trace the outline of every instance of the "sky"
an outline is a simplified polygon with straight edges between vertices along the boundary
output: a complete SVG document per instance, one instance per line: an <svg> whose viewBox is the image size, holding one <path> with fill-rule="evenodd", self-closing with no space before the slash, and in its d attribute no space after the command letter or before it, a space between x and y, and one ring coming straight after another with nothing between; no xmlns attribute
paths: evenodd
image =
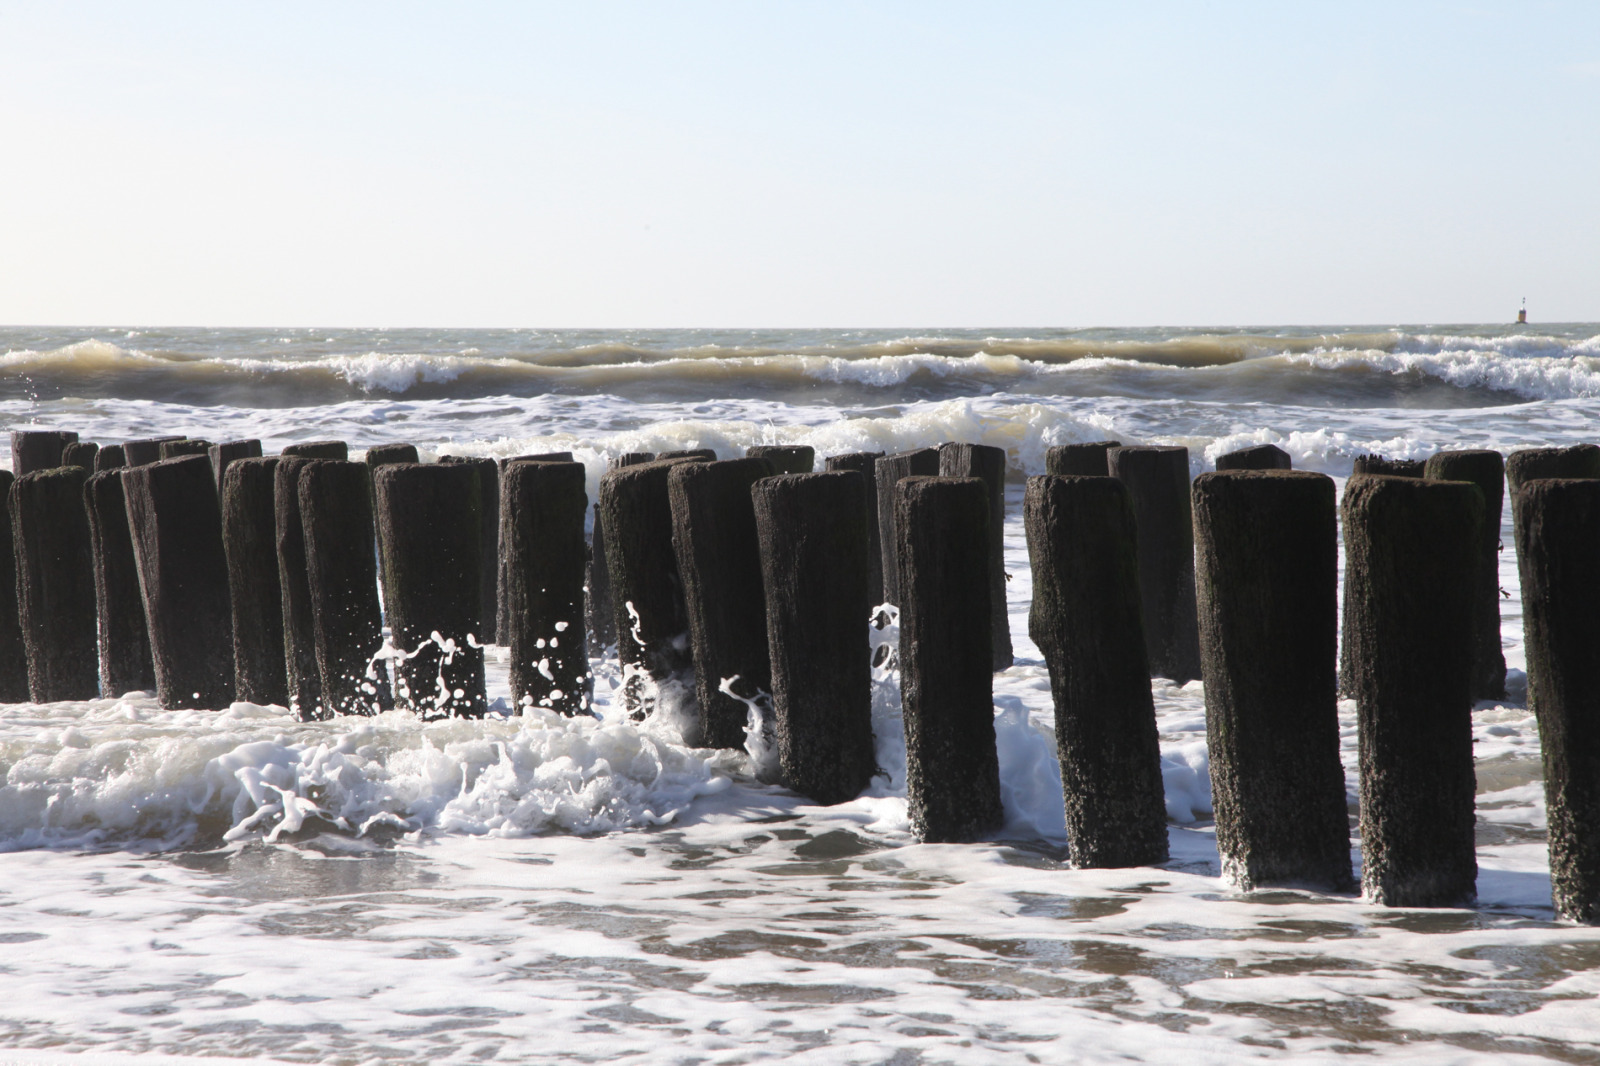
<svg viewBox="0 0 1600 1066"><path fill-rule="evenodd" d="M0 3L0 323L78 325L675 327L1120 326L1504 322L1526 296L1533 321L1600 321L1600 3L1182 3L478 2Z"/></svg>

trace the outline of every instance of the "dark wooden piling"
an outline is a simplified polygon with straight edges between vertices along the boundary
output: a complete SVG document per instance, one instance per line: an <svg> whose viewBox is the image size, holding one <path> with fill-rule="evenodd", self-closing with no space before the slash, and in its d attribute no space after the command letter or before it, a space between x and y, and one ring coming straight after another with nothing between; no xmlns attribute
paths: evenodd
<svg viewBox="0 0 1600 1066"><path fill-rule="evenodd" d="M585 467L578 462L512 462L502 474L500 506L505 582L503 602L508 624L503 638L510 651L510 684L515 714L528 707L546 708L568 716L590 713L593 683L589 668L584 619L584 579L587 556L584 528L588 504Z"/></svg>
<svg viewBox="0 0 1600 1066"><path fill-rule="evenodd" d="M84 498L88 516L99 636L99 682L101 694L109 698L135 691L155 690L154 668L132 534L120 470L109 470L90 476L86 482Z"/></svg>
<svg viewBox="0 0 1600 1066"><path fill-rule="evenodd" d="M419 455L416 445L408 443L386 443L372 446L366 451L364 461L369 470L393 463L419 463Z"/></svg>
<svg viewBox="0 0 1600 1066"><path fill-rule="evenodd" d="M556 452L523 454L515 456L500 458L498 462L502 477L508 465L521 462L574 462L573 453L569 451L554 451Z"/></svg>
<svg viewBox="0 0 1600 1066"><path fill-rule="evenodd" d="M1127 485L1136 523L1141 604L1146 646L1152 674L1181 684L1200 677L1199 645L1195 589L1193 533L1187 447L1140 447L1112 448L1107 455L1112 474Z"/></svg>
<svg viewBox="0 0 1600 1066"><path fill-rule="evenodd" d="M1080 867L1117 867L1162 863L1169 856L1159 746L1140 611L1137 538L1131 496L1124 482L1104 476L1046 476L1027 479L1024 514L1034 585L1029 628L1046 661L1051 680L1071 863Z"/></svg>
<svg viewBox="0 0 1600 1066"><path fill-rule="evenodd" d="M1263 885L1303 884L1340 892L1353 888L1349 827L1336 698L1337 562L1336 502L1334 481L1322 474L1281 470L1238 470L1200 475L1193 484L1200 639L1205 685L1208 748L1217 840L1225 876L1247 891Z"/></svg>
<svg viewBox="0 0 1600 1066"><path fill-rule="evenodd" d="M907 476L937 476L939 472L939 449L925 448L885 456L875 462L875 474L877 497L876 517L879 524L880 565L883 597L878 602L899 605L898 572L894 485Z"/></svg>
<svg viewBox="0 0 1600 1066"><path fill-rule="evenodd" d="M63 446L61 465L76 466L91 474L95 471L95 466L100 446L94 442L73 441Z"/></svg>
<svg viewBox="0 0 1600 1066"><path fill-rule="evenodd" d="M308 463L299 470L298 491L316 660L321 690L320 718L330 715L375 715L392 703L387 676L373 660L383 648L383 615L378 599L372 507L372 478L365 463L320 459ZM437 516L421 515L416 520L428 522Z"/></svg>
<svg viewBox="0 0 1600 1066"><path fill-rule="evenodd" d="M166 708L225 708L234 700L234 671L227 566L222 537L220 508L208 456L191 455L132 468L121 475L143 597L159 703Z"/></svg>
<svg viewBox="0 0 1600 1066"><path fill-rule="evenodd" d="M1110 476L1110 470L1107 456L1110 449L1122 446L1120 442L1112 440L1097 441L1054 446L1048 449L1046 455L1046 470L1047 474L1078 476Z"/></svg>
<svg viewBox="0 0 1600 1066"><path fill-rule="evenodd" d="M262 443L257 439L241 439L211 445L208 454L212 467L214 481L220 498L223 491L226 470L231 463L241 459L263 457Z"/></svg>
<svg viewBox="0 0 1600 1066"><path fill-rule="evenodd" d="M1358 707L1363 888L1368 898L1390 906L1462 906L1475 899L1474 792L1470 687L1474 630L1471 576L1477 569L1483 507L1482 492L1471 483L1366 475L1348 480L1342 505L1346 561L1346 610L1351 616L1353 691Z"/></svg>
<svg viewBox="0 0 1600 1066"><path fill-rule="evenodd" d="M159 448L159 459L163 460L194 455L204 455L209 457L212 442L200 439L186 438L178 440L160 442Z"/></svg>
<svg viewBox="0 0 1600 1066"><path fill-rule="evenodd" d="M130 467L146 465L161 460L160 450L163 443L185 440L183 436L168 435L127 441L122 446L125 457L125 465Z"/></svg>
<svg viewBox="0 0 1600 1066"><path fill-rule="evenodd" d="M1007 599L1007 576L1004 559L1004 531L1006 454L1003 449L978 444L950 443L940 447L939 476L962 478L976 477L983 481L988 490L989 556L987 564L990 592L992 667L995 672L1009 669L1013 662L1013 650L1010 632Z"/></svg>
<svg viewBox="0 0 1600 1066"><path fill-rule="evenodd" d="M867 788L876 769L871 723L870 653L867 635L867 512L860 474L844 471L780 476L759 480L752 489L762 564L778 750L783 782L789 787L823 805L847 802Z"/></svg>
<svg viewBox="0 0 1600 1066"><path fill-rule="evenodd" d="M124 468L127 464L123 445L117 444L100 446L94 457L94 472L98 473L108 470Z"/></svg>
<svg viewBox="0 0 1600 1066"><path fill-rule="evenodd" d="M746 451L746 458L766 458L772 463L775 473L781 474L813 472L815 464L815 450L812 446L800 445L768 445L749 447Z"/></svg>
<svg viewBox="0 0 1600 1066"><path fill-rule="evenodd" d="M275 504L275 473L280 457L243 457L230 462L224 471L221 500L223 536L229 575L231 624L235 653L235 688L237 700L256 704L290 706L285 663L284 617L277 545L277 512Z"/></svg>
<svg viewBox="0 0 1600 1066"><path fill-rule="evenodd" d="M317 663L314 628L298 488L301 469L312 459L279 456L274 472L275 539L279 571L286 681L290 709L305 721L314 717L322 703L321 683Z"/></svg>
<svg viewBox="0 0 1600 1066"><path fill-rule="evenodd" d="M78 467L57 467L17 476L10 487L9 504L16 568L16 587L27 662L30 698L37 703L96 698L98 690L95 602L88 521L84 501L85 473Z"/></svg>
<svg viewBox="0 0 1600 1066"><path fill-rule="evenodd" d="M389 464L374 472L385 607L395 644L410 657L397 666L396 703L428 717L481 717L486 711L484 654L477 636L483 625L482 571L494 568L483 556L482 482L476 464L443 463L435 464Z"/></svg>
<svg viewBox="0 0 1600 1066"><path fill-rule="evenodd" d="M1469 576L1462 576L1473 585L1475 633L1472 678L1472 697L1474 701L1504 699L1507 694L1505 686L1506 668L1501 638L1499 564L1505 481L1505 464L1501 453L1490 450L1440 451L1426 461L1424 475L1428 480L1467 481L1478 486L1484 497L1485 507L1480 539L1478 568Z"/></svg>
<svg viewBox="0 0 1600 1066"><path fill-rule="evenodd" d="M1515 497L1518 558L1526 623L1529 702L1539 725L1548 825L1548 842L1553 898L1558 917L1590 925L1600 925L1600 727L1600 690L1593 682L1596 651L1600 646L1600 479L1536 479L1522 482Z"/></svg>
<svg viewBox="0 0 1600 1066"><path fill-rule="evenodd" d="M1273 444L1261 444L1231 451L1218 456L1215 466L1217 471L1247 470L1288 470L1292 468L1291 458L1287 452Z"/></svg>
<svg viewBox="0 0 1600 1066"><path fill-rule="evenodd" d="M10 435L13 474L18 477L35 471L52 469L63 465L63 454L66 446L78 440L78 434L72 431L52 430L11 430Z"/></svg>
<svg viewBox="0 0 1600 1066"><path fill-rule="evenodd" d="M1580 444L1575 446L1528 449L1513 452L1505 458L1505 473L1512 495L1516 493L1522 483L1538 479L1600 478L1600 447L1593 444Z"/></svg>
<svg viewBox="0 0 1600 1066"><path fill-rule="evenodd" d="M502 506L494 516L497 523L502 523L497 530L497 555L495 560L496 600L496 614L493 633L497 642L509 647L512 621L508 604L509 567L507 551L504 546L507 534L503 527L504 511ZM547 452L499 458L497 481L502 493L507 469L513 464L525 462L573 462L573 455L571 451Z"/></svg>
<svg viewBox="0 0 1600 1066"><path fill-rule="evenodd" d="M586 586L586 616L589 638L598 655L603 654L606 648L617 642L615 605L612 597L603 519L598 499L594 505ZM654 461L654 453L623 453L609 459L608 469L612 470Z"/></svg>
<svg viewBox="0 0 1600 1066"><path fill-rule="evenodd" d="M668 488L672 525L672 543L681 580L693 660L700 717L699 746L741 749L745 746L748 704L720 690L723 679L737 678L730 687L746 700L772 690L759 545L751 489L758 480L775 474L771 459L760 457L714 462L681 463L669 472Z"/></svg>
<svg viewBox="0 0 1600 1066"><path fill-rule="evenodd" d="M858 452L826 457L823 468L828 471L854 470L862 475L867 496L867 509L869 528L869 598L873 607L884 603L881 534L880 523L878 519L878 495L876 475L876 461L884 457L883 452Z"/></svg>
<svg viewBox="0 0 1600 1066"><path fill-rule="evenodd" d="M655 460L683 459L713 461L717 459L715 451L709 448L702 448L698 449L690 449L662 452L655 456Z"/></svg>
<svg viewBox="0 0 1600 1066"><path fill-rule="evenodd" d="M479 556L481 564L478 580L480 601L476 639L485 645L496 643L502 639L497 630L500 622L499 589L501 584L500 507L500 464L493 457L441 456L438 463L468 467L475 472L479 504L480 536Z"/></svg>
<svg viewBox="0 0 1600 1066"><path fill-rule="evenodd" d="M9 519L0 523L0 703L24 702L30 698L26 646L19 613L16 557L13 545L13 524ZM0 491L9 499L14 476L9 470L0 469Z"/></svg>
<svg viewBox="0 0 1600 1066"><path fill-rule="evenodd" d="M896 486L899 580L902 596L899 649L907 758L906 792L911 829L924 842L975 841L1003 824L992 693L990 582L986 579L992 552L991 487L980 477L917 477L902 479Z"/></svg>
<svg viewBox="0 0 1600 1066"><path fill-rule="evenodd" d="M348 446L344 441L331 440L327 441L300 442L284 446L281 451L282 457L290 457L344 461L348 460Z"/></svg>
<svg viewBox="0 0 1600 1066"><path fill-rule="evenodd" d="M703 460L657 460L611 471L601 479L599 494L600 517L605 529L607 566L612 592L619 661L624 669L623 705L635 719L653 713L656 697L655 687L686 674L693 665L686 606L672 541L672 515L667 477L673 465Z"/></svg>
<svg viewBox="0 0 1600 1066"><path fill-rule="evenodd" d="M1353 460L1352 474L1366 474L1403 477L1423 478L1426 463L1422 460L1391 459L1375 454L1361 454Z"/></svg>

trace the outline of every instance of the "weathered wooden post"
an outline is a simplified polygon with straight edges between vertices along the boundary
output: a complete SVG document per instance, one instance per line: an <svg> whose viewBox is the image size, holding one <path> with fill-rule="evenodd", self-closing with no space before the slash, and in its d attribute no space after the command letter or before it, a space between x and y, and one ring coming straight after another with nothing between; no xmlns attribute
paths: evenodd
<svg viewBox="0 0 1600 1066"><path fill-rule="evenodd" d="M1120 442L1112 440L1097 441L1054 446L1048 449L1046 455L1046 470L1047 474L1078 476L1110 476L1108 453L1110 449L1122 446Z"/></svg>
<svg viewBox="0 0 1600 1066"><path fill-rule="evenodd" d="M122 446L125 454L125 465L130 467L146 465L161 460L160 449L163 443L185 440L183 436L166 435L157 437L126 441Z"/></svg>
<svg viewBox="0 0 1600 1066"><path fill-rule="evenodd" d="M493 631L497 642L509 647L512 621L508 604L509 568L509 555L505 546L508 533L503 527L504 512L503 499L493 517L497 524L497 556L494 562L496 586L496 616ZM498 458L497 480L502 496L506 472L511 465L523 462L573 462L573 454L569 450ZM587 561L587 543L584 550Z"/></svg>
<svg viewBox="0 0 1600 1066"><path fill-rule="evenodd" d="M1482 523L1478 567L1471 575L1461 575L1473 586L1475 633L1472 678L1472 697L1474 701L1504 699L1507 694L1505 686L1506 667L1501 642L1499 559L1505 482L1503 457L1499 452L1490 450L1440 451L1426 461L1423 476L1429 480L1468 481L1478 486L1485 500L1484 519Z"/></svg>
<svg viewBox="0 0 1600 1066"><path fill-rule="evenodd" d="M27 657L30 698L38 703L95 698L97 693L96 622L89 531L83 493L86 477L79 467L57 467L33 471L15 478L9 494L19 613Z"/></svg>
<svg viewBox="0 0 1600 1066"><path fill-rule="evenodd" d="M852 800L868 786L876 768L871 722L871 687L867 589L867 513L861 477L848 471L766 477L751 487L762 561L779 759L785 785L825 806Z"/></svg>
<svg viewBox="0 0 1600 1066"><path fill-rule="evenodd" d="M1205 686L1210 773L1218 847L1225 875L1244 891L1272 884L1312 884L1337 892L1353 888L1348 816L1336 701L1337 547L1335 486L1331 479L1318 473L1268 469L1203 473L1193 483L1200 639Z"/></svg>
<svg viewBox="0 0 1600 1066"><path fill-rule="evenodd" d="M1134 513L1126 484L1110 477L1045 475L1027 479L1024 513L1034 585L1029 628L1046 661L1051 679L1071 863L1079 867L1117 867L1161 863L1169 856L1158 738L1140 615L1140 586Z"/></svg>
<svg viewBox="0 0 1600 1066"><path fill-rule="evenodd" d="M212 442L200 439L185 438L177 440L164 441L159 444L159 456L160 460L196 455L202 455L209 456Z"/></svg>
<svg viewBox="0 0 1600 1066"><path fill-rule="evenodd" d="M225 474L228 467L234 461L247 458L260 458L263 454L261 442L257 439L242 439L210 445L208 454L212 467L214 480L220 500L223 490Z"/></svg>
<svg viewBox="0 0 1600 1066"><path fill-rule="evenodd" d="M598 500L593 505L593 522L586 585L586 617L589 637L598 654L617 641L615 609L612 596L603 521ZM608 460L608 470L655 461L654 453L622 453Z"/></svg>
<svg viewBox="0 0 1600 1066"><path fill-rule="evenodd" d="M94 442L73 441L66 444L63 449L61 465L76 466L91 474L95 471L95 465L100 445Z"/></svg>
<svg viewBox="0 0 1600 1066"><path fill-rule="evenodd" d="M1526 623L1529 703L1538 719L1548 820L1548 843L1554 905L1559 918L1600 926L1600 728L1600 691L1593 683L1596 649L1600 647L1600 479L1536 479L1522 482L1515 496L1518 558Z"/></svg>
<svg viewBox="0 0 1600 1066"><path fill-rule="evenodd" d="M1367 474L1404 477L1423 478L1425 465L1424 460L1391 459L1375 454L1362 454L1354 458L1352 474Z"/></svg>
<svg viewBox="0 0 1600 1066"><path fill-rule="evenodd" d="M1217 471L1247 470L1287 470L1292 468L1291 458L1287 452L1273 444L1262 444L1238 449L1218 456L1215 466Z"/></svg>
<svg viewBox="0 0 1600 1066"><path fill-rule="evenodd" d="M151 691L156 688L151 648L121 472L111 469L88 477L84 496L89 524L99 638L99 683L101 693L109 699L133 691Z"/></svg>
<svg viewBox="0 0 1600 1066"><path fill-rule="evenodd" d="M108 470L119 469L127 465L123 446L119 444L111 444L100 447L94 456L94 472L99 473Z"/></svg>
<svg viewBox="0 0 1600 1066"><path fill-rule="evenodd" d="M234 699L234 670L226 557L222 541L220 508L208 456L192 455L131 468L121 474L149 633L158 700L164 708L226 708Z"/></svg>
<svg viewBox="0 0 1600 1066"><path fill-rule="evenodd" d="M815 451L812 446L800 445L766 445L749 447L746 451L746 458L765 458L772 462L775 473L812 473L815 463Z"/></svg>
<svg viewBox="0 0 1600 1066"><path fill-rule="evenodd" d="M508 624L503 637L510 650L510 684L515 714L529 707L545 708L570 716L590 713L593 684L585 639L583 587L587 548L583 531L588 504L585 467L578 462L522 462L508 464L501 479L501 537L505 571L504 606Z"/></svg>
<svg viewBox="0 0 1600 1066"><path fill-rule="evenodd" d="M624 670L623 705L636 720L654 711L656 695L653 687L677 679L691 669L693 662L681 579L672 542L672 516L667 478L673 465L696 460L662 460L609 471L600 482L599 505L606 538L606 558L612 591L619 660Z"/></svg>
<svg viewBox="0 0 1600 1066"><path fill-rule="evenodd" d="M313 618L298 487L301 469L312 459L290 456L279 457L274 472L275 538L279 571L286 681L290 708L303 720L310 720L322 704L322 691L317 662Z"/></svg>
<svg viewBox="0 0 1600 1066"><path fill-rule="evenodd" d="M1360 738L1360 814L1364 892L1369 899L1390 906L1459 906L1475 899L1474 794L1470 685L1474 630L1472 586L1462 577L1476 572L1483 510L1482 492L1471 483L1369 475L1349 479L1342 504L1346 559L1345 587Z"/></svg>
<svg viewBox="0 0 1600 1066"><path fill-rule="evenodd" d="M406 443L387 443L372 446L366 451L364 461L370 470L393 463L419 463L418 450L414 444Z"/></svg>
<svg viewBox="0 0 1600 1066"><path fill-rule="evenodd" d="M907 756L906 789L911 826L918 839L927 842L967 842L998 829L1003 824L992 693L990 582L986 579L992 554L991 487L980 477L917 477L901 479L896 486L899 580L902 597L899 646Z"/></svg>
<svg viewBox="0 0 1600 1066"><path fill-rule="evenodd" d="M1013 662L1006 589L1008 580L1004 560L1004 527L1006 454L1003 449L978 444L948 443L939 448L940 476L961 478L976 477L983 481L988 490L989 558L987 563L990 592L992 667L995 672L1009 669Z"/></svg>
<svg viewBox="0 0 1600 1066"><path fill-rule="evenodd" d="M348 445L342 441L332 440L294 443L281 448L281 456L290 457L344 461L348 460Z"/></svg>
<svg viewBox="0 0 1600 1066"><path fill-rule="evenodd" d="M730 687L747 700L771 690L765 599L762 584L760 553L751 488L757 481L774 473L771 459L760 457L714 462L690 462L677 465L668 475L673 547L681 581L691 645L700 715L700 736L693 741L699 746L741 749L745 743L749 704L720 690L724 679L738 678Z"/></svg>
<svg viewBox="0 0 1600 1066"><path fill-rule="evenodd" d="M1111 472L1127 486L1137 529L1138 571L1146 649L1153 674L1181 684L1200 677L1199 651L1194 572L1194 549L1187 447L1145 447L1111 448L1107 455Z"/></svg>
<svg viewBox="0 0 1600 1066"><path fill-rule="evenodd" d="M1566 478L1600 478L1600 446L1585 443L1566 447L1554 447L1519 450L1506 457L1505 472L1513 497L1523 482L1539 479Z"/></svg>
<svg viewBox="0 0 1600 1066"><path fill-rule="evenodd" d="M876 461L884 457L883 452L858 452L826 457L823 468L828 471L841 471L852 470L863 475L867 497L867 510L869 526L869 598L874 607L884 603L881 533L878 511L878 495L876 475Z"/></svg>
<svg viewBox="0 0 1600 1066"><path fill-rule="evenodd" d="M481 565L478 577L480 602L475 625L475 637L481 644L492 644L502 639L496 631L501 615L498 599L500 582L500 465L493 457L439 456L439 463L469 467L475 472L479 504L480 538L479 555Z"/></svg>
<svg viewBox="0 0 1600 1066"><path fill-rule="evenodd" d="M482 625L481 571L489 567L482 553L481 480L476 466L463 463L391 464L379 468L374 475L386 611L395 645L411 657L398 664L396 704L413 709L425 717L481 717L486 711L484 653L476 635Z"/></svg>
<svg viewBox="0 0 1600 1066"><path fill-rule="evenodd" d="M876 461L877 515L880 531L882 597L879 602L899 606L898 565L895 517L895 483L908 476L937 476L939 472L939 449L924 448L886 456Z"/></svg>
<svg viewBox="0 0 1600 1066"><path fill-rule="evenodd" d="M63 465L63 452L68 444L77 441L78 434L72 431L50 430L11 430L10 435L13 474L18 477L36 471L56 468Z"/></svg>
<svg viewBox="0 0 1600 1066"><path fill-rule="evenodd" d="M0 523L0 703L24 702L30 698L26 646L19 613L16 556L13 545L13 524L9 519ZM9 499L14 477L11 471L0 469L0 491Z"/></svg>
<svg viewBox="0 0 1600 1066"><path fill-rule="evenodd" d="M373 661L383 647L382 612L378 598L376 565L373 554L372 483L365 463L321 459L308 463L299 470L298 490L317 666L322 696L321 715L375 715L391 702L387 677L379 673ZM420 515L415 520L431 522L433 515Z"/></svg>
<svg viewBox="0 0 1600 1066"><path fill-rule="evenodd" d="M275 473L280 457L242 457L229 463L224 472L221 502L223 536L228 567L232 630L235 654L236 699L257 705L291 705L285 666L284 616L277 546L277 512L275 504Z"/></svg>

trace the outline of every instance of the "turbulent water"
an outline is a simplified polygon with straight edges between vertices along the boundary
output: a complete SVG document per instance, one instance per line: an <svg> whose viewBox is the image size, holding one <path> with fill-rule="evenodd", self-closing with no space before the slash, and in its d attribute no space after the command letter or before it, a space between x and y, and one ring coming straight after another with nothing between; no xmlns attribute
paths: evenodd
<svg viewBox="0 0 1600 1066"><path fill-rule="evenodd" d="M0 1060L223 1058L350 1062L527 1061L922 1063L1284 1059L1340 1062L1355 1054L1440 1062L1600 1061L1600 934L1553 920L1536 729L1522 701L1521 614L1513 553L1502 556L1504 636L1514 700L1475 710L1481 906L1474 910L1393 910L1310 891L1234 892L1220 879L1210 813L1202 686L1155 683L1173 859L1161 868L1081 872L1067 868L1047 673L1025 630L1030 584L1015 483L1005 525L1015 666L995 680L1006 828L983 845L915 845L907 831L897 678L875 678L874 727L883 777L858 801L823 809L756 777L762 753L694 750L666 715L639 728L612 711L616 664L597 660L599 720L545 717L423 724L403 715L300 724L275 707L163 713L147 693L74 704L0 706ZM573 450L595 481L614 452L710 446L727 458L756 443L812 443L820 455L973 440L1006 448L1014 477L1041 472L1046 447L1087 438L1188 445L1196 473L1236 446L1276 442L1302 467L1345 477L1357 453L1420 457L1447 446L1518 448L1600 439L1600 325L1199 331L509 331L0 329L0 408L10 424L70 428L101 442L174 432L216 440L416 442L426 455ZM1340 706L1348 789L1355 803L1355 708ZM491 652L491 698L507 696L503 652Z"/></svg>

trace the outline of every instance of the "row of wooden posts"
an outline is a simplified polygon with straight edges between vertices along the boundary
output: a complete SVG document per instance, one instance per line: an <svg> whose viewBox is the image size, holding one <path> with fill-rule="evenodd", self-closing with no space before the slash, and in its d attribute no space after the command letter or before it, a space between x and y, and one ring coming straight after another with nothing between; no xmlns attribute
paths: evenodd
<svg viewBox="0 0 1600 1066"><path fill-rule="evenodd" d="M421 464L412 445L380 445L352 464L341 442L300 444L263 459L258 441L139 440L97 449L59 431L14 431L10 508L19 608L8 612L0 573L0 628L0 699L62 700L154 687L167 708L282 702L308 717L406 707L428 716L484 713L483 643L507 644L516 704L587 714L592 691L587 643L617 644L626 709L649 715L663 681L691 682L698 696L702 745L742 747L751 700L770 693L784 783L823 804L853 799L875 775L866 621L878 603L898 605L910 820L922 840L971 841L1002 824L991 676L1012 664L1002 553L1005 453L978 444L828 457L818 474L810 447L751 448L745 458L717 461L711 451L616 456L602 481L589 543L584 468L567 453ZM1187 450L1100 442L1051 448L1045 475L1028 479L1024 510L1034 589L1028 625L1052 677L1071 861L1084 867L1161 863L1168 852L1151 678L1204 679L1218 851L1235 883L1353 887L1336 697L1356 699L1360 730L1360 829L1366 894L1391 905L1465 905L1475 895L1473 701L1504 696L1497 579L1500 514L1509 477L1524 595L1530 694L1543 739L1555 905L1564 917L1600 922L1600 690L1585 668L1600 660L1600 448L1441 452L1422 464L1362 456L1342 500L1347 585L1340 659L1335 484L1268 445L1229 454L1191 483ZM377 657L385 617L394 638Z"/></svg>

